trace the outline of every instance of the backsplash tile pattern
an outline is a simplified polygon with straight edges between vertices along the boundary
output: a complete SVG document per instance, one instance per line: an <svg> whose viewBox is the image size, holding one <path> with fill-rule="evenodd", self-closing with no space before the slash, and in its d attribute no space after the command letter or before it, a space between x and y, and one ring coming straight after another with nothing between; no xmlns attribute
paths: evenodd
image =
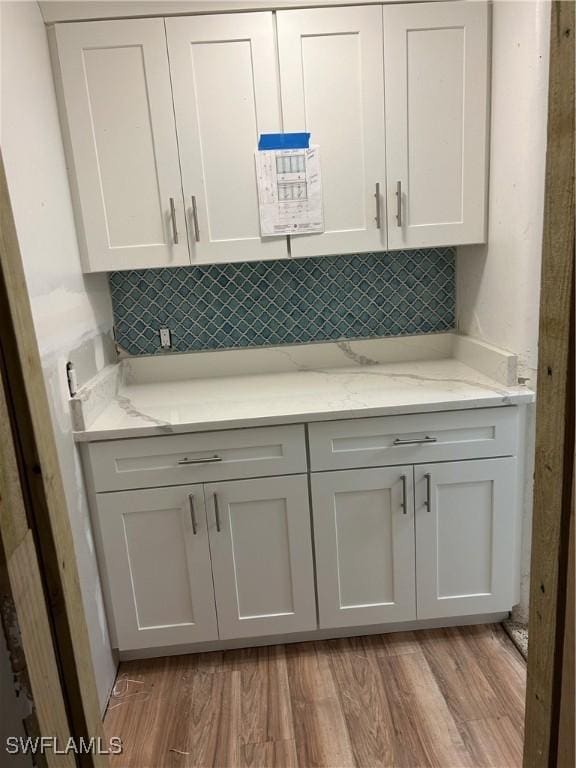
<svg viewBox="0 0 576 768"><path fill-rule="evenodd" d="M160 354L159 327L171 329L173 351L181 352L392 336L448 331L455 328L455 248L430 249L347 255L289 260L115 272L109 274L117 343L130 355Z"/></svg>

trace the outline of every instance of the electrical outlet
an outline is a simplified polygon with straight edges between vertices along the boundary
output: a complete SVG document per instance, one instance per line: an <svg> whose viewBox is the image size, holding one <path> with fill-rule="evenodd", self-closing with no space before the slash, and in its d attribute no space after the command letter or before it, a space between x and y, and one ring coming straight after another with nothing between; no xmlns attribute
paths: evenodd
<svg viewBox="0 0 576 768"><path fill-rule="evenodd" d="M161 348L171 348L172 344L171 339L171 333L169 328L160 328L159 330L160 338L160 342Z"/></svg>

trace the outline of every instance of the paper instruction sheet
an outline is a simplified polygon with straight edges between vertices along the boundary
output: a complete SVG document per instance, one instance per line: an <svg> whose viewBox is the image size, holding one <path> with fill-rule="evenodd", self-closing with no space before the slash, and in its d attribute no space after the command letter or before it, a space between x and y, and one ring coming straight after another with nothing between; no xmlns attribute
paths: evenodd
<svg viewBox="0 0 576 768"><path fill-rule="evenodd" d="M298 149L255 151L259 203L261 236L271 236L320 233L324 231L319 146Z"/></svg>

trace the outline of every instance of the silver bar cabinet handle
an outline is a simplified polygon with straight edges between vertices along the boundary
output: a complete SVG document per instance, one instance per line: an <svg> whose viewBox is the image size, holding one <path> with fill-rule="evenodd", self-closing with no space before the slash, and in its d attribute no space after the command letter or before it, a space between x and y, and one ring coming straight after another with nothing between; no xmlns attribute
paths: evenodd
<svg viewBox="0 0 576 768"><path fill-rule="evenodd" d="M188 498L189 500L189 504L192 526L193 534L197 536L197 524L194 505L194 494L189 494Z"/></svg>
<svg viewBox="0 0 576 768"><path fill-rule="evenodd" d="M215 455L216 456L193 459L189 459L186 457L177 461L178 465L192 465L219 462L223 461L222 457Z"/></svg>
<svg viewBox="0 0 576 768"><path fill-rule="evenodd" d="M426 499L424 505L428 511L431 511L431 474L427 472L424 476L426 481Z"/></svg>
<svg viewBox="0 0 576 768"><path fill-rule="evenodd" d="M401 507L404 515L408 514L407 513L407 478L405 474L401 474L402 488L402 496Z"/></svg>
<svg viewBox="0 0 576 768"><path fill-rule="evenodd" d="M177 228L175 203L174 198L170 197L170 212L173 234L173 240L174 244L178 244L179 241Z"/></svg>
<svg viewBox="0 0 576 768"><path fill-rule="evenodd" d="M375 195L374 195L376 202L376 214L375 218L377 230L381 228L381 212L380 189L380 184L378 181L375 186Z"/></svg>
<svg viewBox="0 0 576 768"><path fill-rule="evenodd" d="M198 242L200 241L200 234L198 221L198 217L196 197L192 195L191 199L192 207L192 216L194 229L194 233L195 241Z"/></svg>
<svg viewBox="0 0 576 768"><path fill-rule="evenodd" d="M221 532L221 527L220 514L218 497L216 493L213 494L215 514L216 524L216 528L217 532Z"/></svg>
<svg viewBox="0 0 576 768"><path fill-rule="evenodd" d="M397 181L396 189L397 205L397 211L396 216L397 222L397 226L400 227L402 226L402 185L401 181Z"/></svg>
<svg viewBox="0 0 576 768"><path fill-rule="evenodd" d="M399 446L421 444L426 444L433 443L437 442L438 438L434 437L426 436L422 438L408 439L395 438L392 444L394 446Z"/></svg>

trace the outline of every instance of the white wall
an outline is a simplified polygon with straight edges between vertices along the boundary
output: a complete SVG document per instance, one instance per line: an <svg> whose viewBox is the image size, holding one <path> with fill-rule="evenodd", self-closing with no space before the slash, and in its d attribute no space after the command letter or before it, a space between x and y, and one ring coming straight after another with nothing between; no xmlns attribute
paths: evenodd
<svg viewBox="0 0 576 768"><path fill-rule="evenodd" d="M550 4L545 0L508 2L496 0L493 6L492 97L490 167L489 232L487 245L458 248L457 261L457 322L460 331L513 352L519 356L519 375L530 378L529 386L536 387L538 327L546 140ZM521 602L515 616L522 621L527 615L533 462L534 412L529 414L528 434L531 445L526 469L521 590Z"/></svg>
<svg viewBox="0 0 576 768"><path fill-rule="evenodd" d="M78 455L72 436L65 369L66 361L74 361L80 385L113 359L113 345L111 337L112 311L105 275L82 275L45 29L37 2L1 2L1 33L1 145L43 366L78 561L80 580L101 704L105 703L114 681L116 667L110 647L85 492Z"/></svg>

